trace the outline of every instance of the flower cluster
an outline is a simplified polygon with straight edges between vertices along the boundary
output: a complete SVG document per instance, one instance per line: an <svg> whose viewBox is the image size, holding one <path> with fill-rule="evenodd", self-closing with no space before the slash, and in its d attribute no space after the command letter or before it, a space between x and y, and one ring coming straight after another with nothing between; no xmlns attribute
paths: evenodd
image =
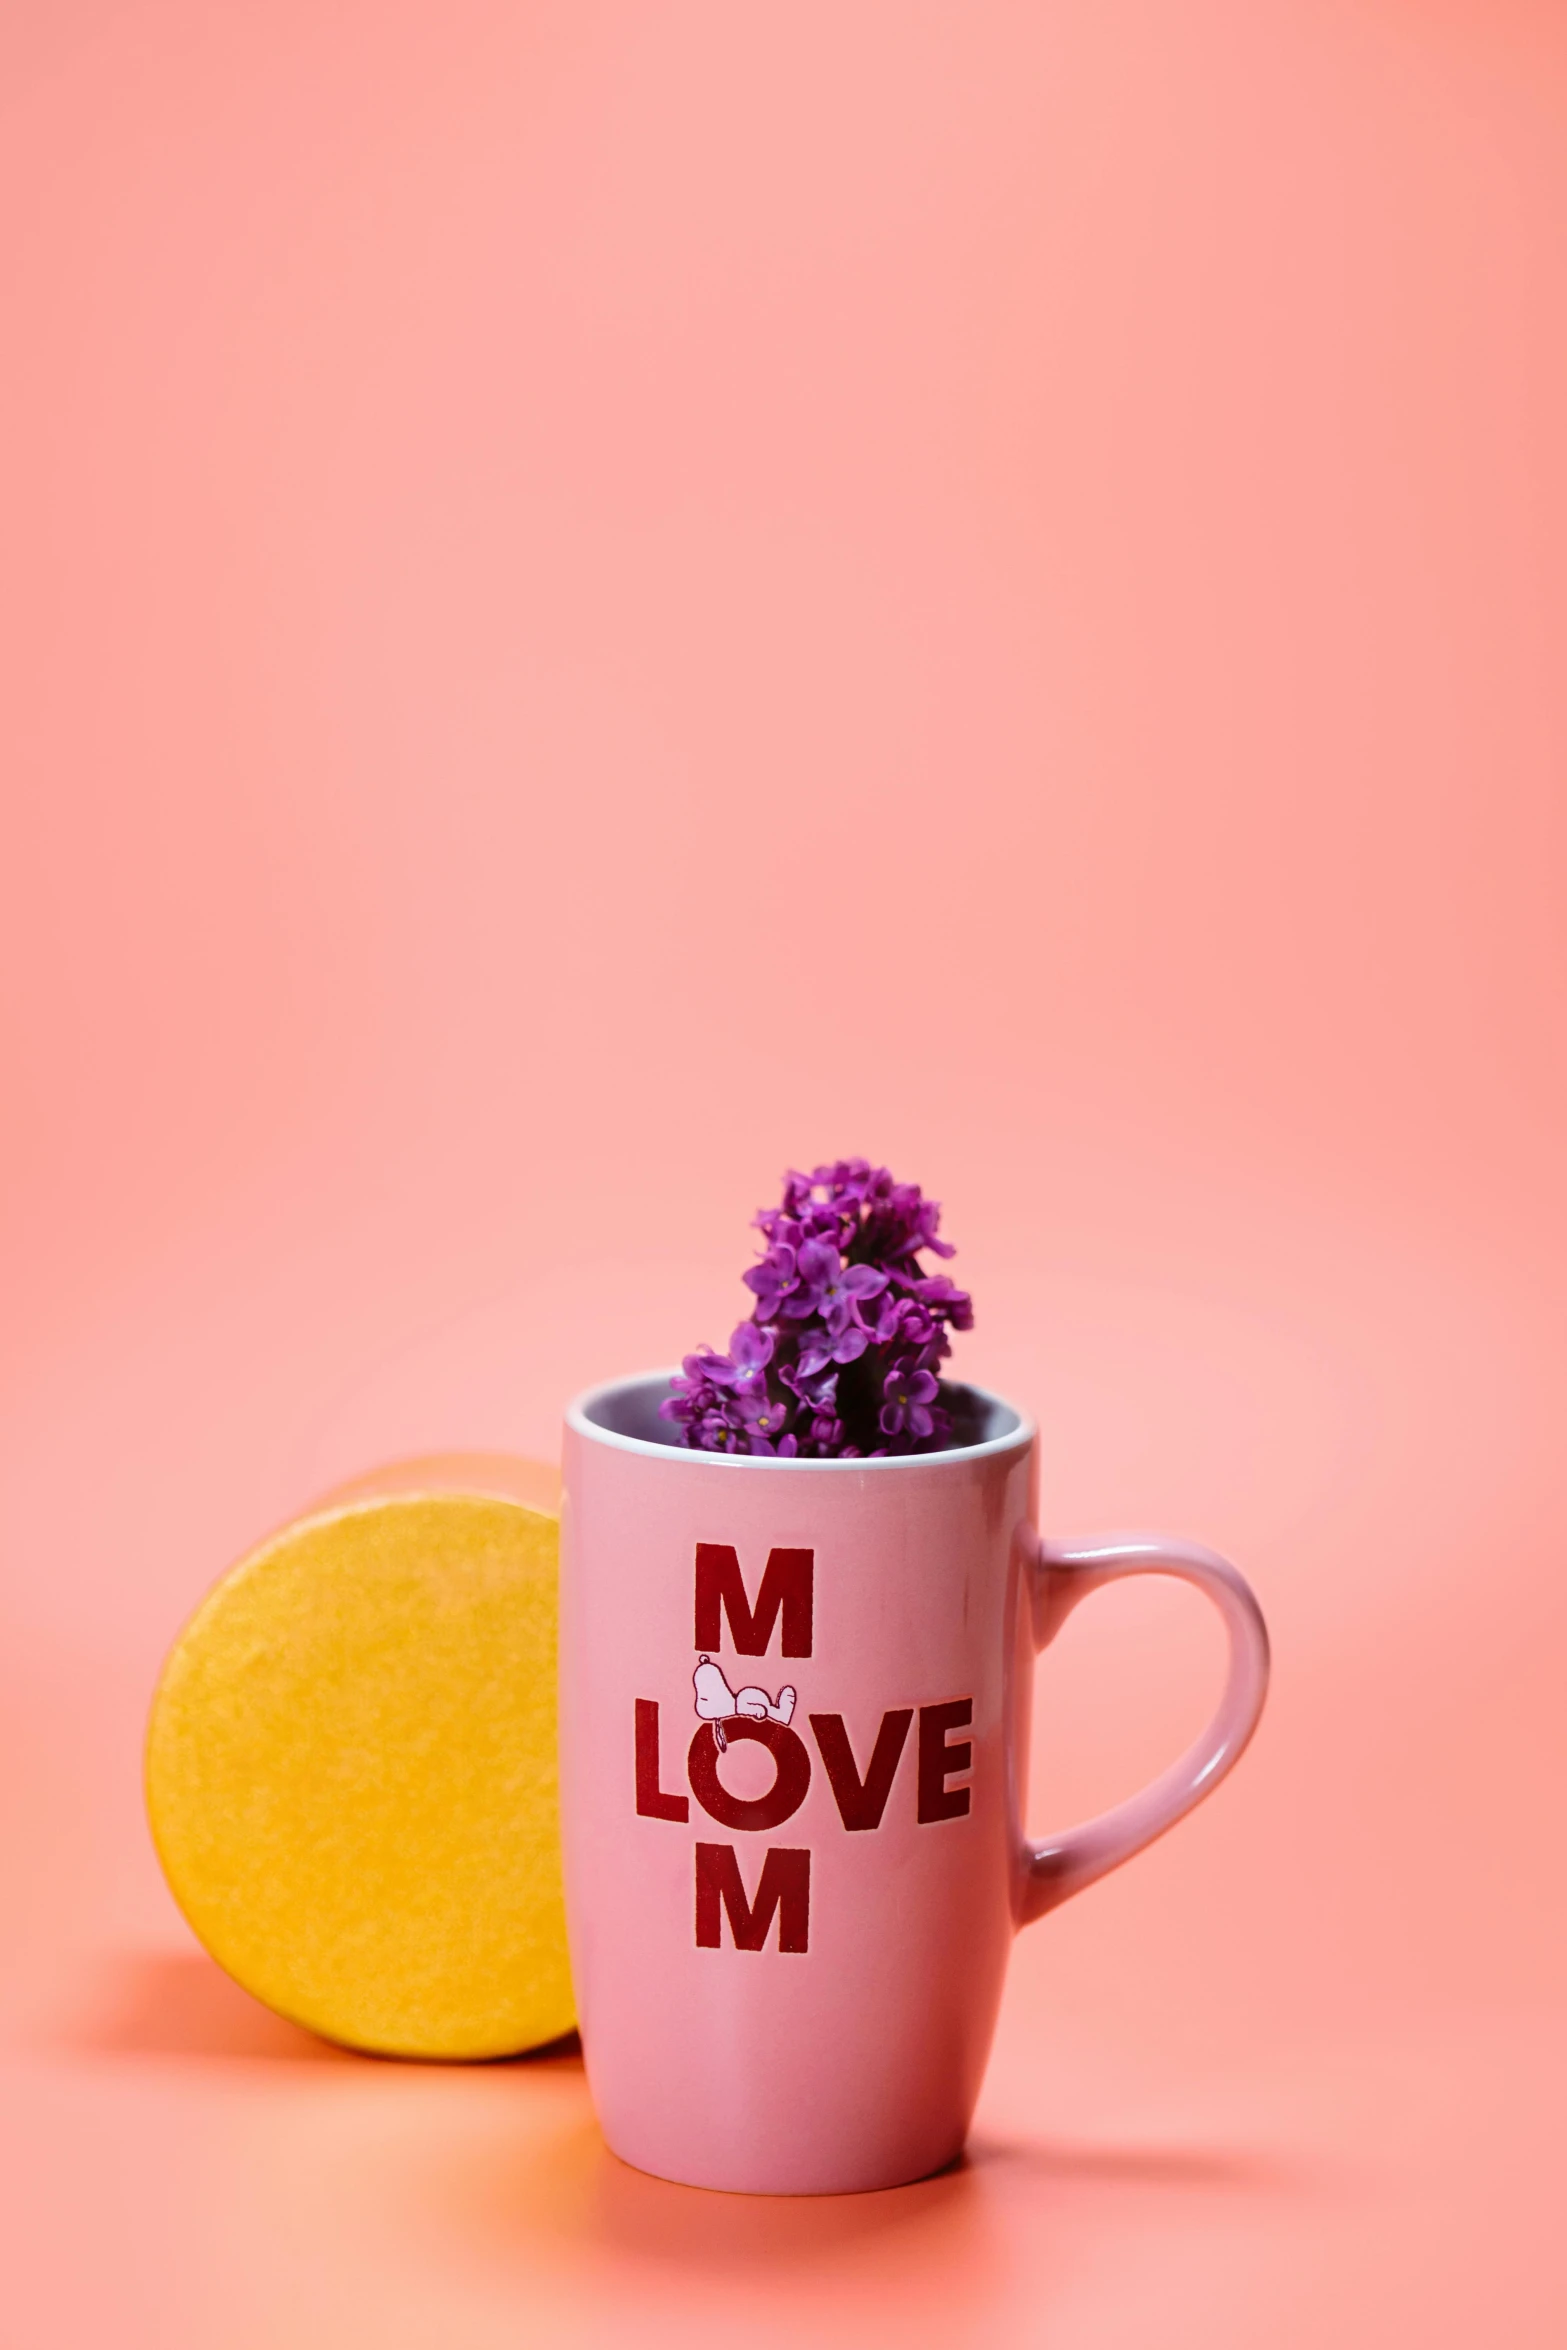
<svg viewBox="0 0 1567 2350"><path fill-rule="evenodd" d="M950 1434L950 1418L940 1402L938 1366L951 1350L948 1332L972 1327L972 1301L944 1274L927 1274L919 1261L924 1250L944 1259L955 1253L938 1235L939 1205L860 1158L787 1175L782 1202L753 1219L766 1241L761 1260L743 1276L756 1299L753 1317L735 1328L726 1354L705 1347L686 1357L660 1412L680 1427L688 1447L734 1452L820 1458L871 1457L940 1448Z"/></svg>

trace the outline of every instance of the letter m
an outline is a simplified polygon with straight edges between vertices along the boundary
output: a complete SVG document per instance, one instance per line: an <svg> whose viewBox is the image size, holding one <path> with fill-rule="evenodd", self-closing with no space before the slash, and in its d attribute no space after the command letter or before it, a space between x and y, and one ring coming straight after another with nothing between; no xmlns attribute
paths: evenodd
<svg viewBox="0 0 1567 2350"><path fill-rule="evenodd" d="M734 1847L696 1843L696 1946L716 1949L722 1945L722 1915L726 1912L735 1949L755 1952L763 1949L775 1910L779 1918L779 1951L786 1954L808 1952L810 1850L771 1847L766 1853L754 1900L748 1902Z"/></svg>
<svg viewBox="0 0 1567 2350"><path fill-rule="evenodd" d="M787 1657L809 1657L812 1652L814 1551L801 1548L772 1548L753 1610L747 1598L736 1551L732 1546L700 1543L696 1547L695 1588L695 1646L713 1653L721 1647L723 1612L727 1612L734 1649L742 1656L762 1656L767 1650L777 1618L782 1614L782 1654Z"/></svg>

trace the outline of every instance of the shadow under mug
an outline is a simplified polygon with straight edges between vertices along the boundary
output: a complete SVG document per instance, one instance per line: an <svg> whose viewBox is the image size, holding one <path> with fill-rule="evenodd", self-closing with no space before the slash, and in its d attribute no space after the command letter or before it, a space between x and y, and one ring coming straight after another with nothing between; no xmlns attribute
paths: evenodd
<svg viewBox="0 0 1567 2350"><path fill-rule="evenodd" d="M1237 1570L1208 1550L1151 1536L1055 1548L1036 1533L1037 1430L1026 1413L981 1389L949 1383L954 1442L941 1452L865 1460L793 1460L686 1450L658 1414L668 1372L614 1382L573 1402L565 1426L560 1635L561 1823L572 1965L589 2084L608 2144L628 2162L670 2180L739 2192L816 2193L888 2188L936 2171L960 2152L985 2068L1013 1934L1139 1851L1212 1791L1245 1749L1265 1702L1269 1643L1257 1601ZM1177 1576L1199 1587L1223 1615L1231 1644L1226 1689L1206 1733L1147 1789L1088 1824L1040 1844L1021 1826L1035 1658L1080 1599L1109 1581L1146 1572Z"/></svg>

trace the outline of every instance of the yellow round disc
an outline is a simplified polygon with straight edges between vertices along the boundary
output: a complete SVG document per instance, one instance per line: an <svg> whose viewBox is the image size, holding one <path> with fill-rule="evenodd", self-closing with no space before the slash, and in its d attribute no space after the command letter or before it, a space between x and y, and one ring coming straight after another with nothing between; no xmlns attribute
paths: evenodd
<svg viewBox="0 0 1567 2350"><path fill-rule="evenodd" d="M146 1762L152 1834L176 1899L208 1951L268 2006L334 2040L383 2054L482 2059L545 2044L574 2025L559 1858L556 1745L556 1518L553 1473L524 1463L407 1464L359 1495L294 1522L241 1562L210 1595L175 1645L154 1700Z"/></svg>

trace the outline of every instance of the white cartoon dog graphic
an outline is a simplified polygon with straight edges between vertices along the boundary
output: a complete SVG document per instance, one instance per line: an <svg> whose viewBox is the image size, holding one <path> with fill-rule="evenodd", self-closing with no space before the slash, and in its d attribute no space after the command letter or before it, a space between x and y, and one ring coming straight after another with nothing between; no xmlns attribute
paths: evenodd
<svg viewBox="0 0 1567 2350"><path fill-rule="evenodd" d="M715 1739L721 1752L727 1745L723 1723L737 1717L759 1720L767 1719L786 1726L791 1722L797 1696L794 1686L784 1685L774 1702L761 1687L745 1686L738 1693L731 1691L721 1667L704 1653L693 1673L696 1715L715 1726Z"/></svg>

